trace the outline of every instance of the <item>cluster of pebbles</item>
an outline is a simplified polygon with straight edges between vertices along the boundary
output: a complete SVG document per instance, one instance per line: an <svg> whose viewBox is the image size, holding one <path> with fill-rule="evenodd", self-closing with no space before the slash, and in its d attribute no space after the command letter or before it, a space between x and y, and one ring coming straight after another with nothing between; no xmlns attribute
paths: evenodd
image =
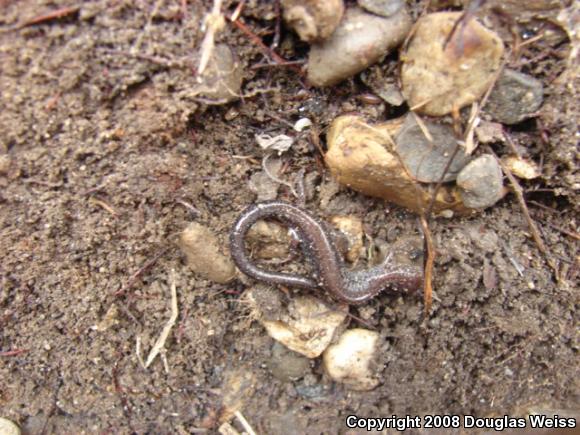
<svg viewBox="0 0 580 435"><path fill-rule="evenodd" d="M383 198L419 213L428 209L441 216L468 215L491 206L504 196L502 163L523 179L540 175L533 165L515 156L506 156L500 163L494 155L480 152L476 144L503 140L503 125L516 124L532 116L542 104L543 85L533 77L503 67L504 45L500 37L473 18L465 19L461 12L440 12L425 14L414 23L404 0L359 0L357 5L345 6L343 0L281 0L284 20L310 48L306 74L308 82L315 87L333 86L358 74L386 104L401 106L406 103L410 111L398 118L371 123L359 115L345 114L334 119L327 132L326 164L338 182L367 195ZM384 345L377 332L359 328L347 329L348 307L344 305L329 305L309 295L300 295L283 304L281 293L266 286L254 286L243 295L255 316L275 341L269 368L278 379L289 381L311 376L311 360L321 357L327 376L355 390L369 390L377 386L379 381L372 362L378 348ZM200 224L191 224L181 236L181 246L192 269L207 279L225 284L236 277L236 269L230 257L220 252L218 238ZM282 259L288 257L291 240L284 228L272 223L258 222L247 237L256 259ZM355 216L335 216L329 221L346 241L344 257L355 264L363 252L363 223ZM217 80L228 85L216 92L210 81L200 83L201 94L222 101L232 101L242 82L237 75ZM399 52L397 76L370 80L367 69L394 52ZM224 65L210 64L208 77L212 77L211 68L239 72L235 59L225 47L218 46ZM459 125L469 126L459 134Z"/></svg>
<svg viewBox="0 0 580 435"><path fill-rule="evenodd" d="M386 93L377 92L388 104L393 104L392 96L401 95L398 105L405 101L411 110L401 118L371 125L358 116L341 116L334 120L327 135L326 163L339 182L362 193L383 198L420 213L430 205L435 185L442 183L432 204L433 210L441 215L469 214L493 205L506 194L502 179L502 169L494 156L484 154L474 155L474 148L455 132L452 124L460 115L460 111L480 102L486 92L491 89L485 109L488 120L475 119L472 131L485 130L490 122L516 124L533 115L541 105L543 96L542 84L531 76L501 67L505 48L500 37L474 19L463 20L462 12L441 12L424 15L414 25L403 0L359 0L358 5L346 8L342 1L300 1L288 0L282 2L285 20L303 40L311 44L308 60L307 77L310 84L317 87L332 86L361 72L400 48L400 76L384 87ZM392 89L394 81L399 83L399 89Z"/></svg>

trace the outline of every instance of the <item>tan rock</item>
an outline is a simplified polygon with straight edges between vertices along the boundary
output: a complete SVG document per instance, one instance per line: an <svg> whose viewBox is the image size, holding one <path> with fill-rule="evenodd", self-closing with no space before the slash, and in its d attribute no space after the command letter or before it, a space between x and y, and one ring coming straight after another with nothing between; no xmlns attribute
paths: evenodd
<svg viewBox="0 0 580 435"><path fill-rule="evenodd" d="M453 109L459 109L479 99L489 87L501 63L501 59L504 49L502 40L494 33L472 19L463 27L459 27L452 38L446 42L455 24L462 16L462 12L441 12L426 15L417 22L414 34L405 53L401 57L402 61L401 76L403 92L410 106L420 113L435 116L450 114Z"/></svg>
<svg viewBox="0 0 580 435"><path fill-rule="evenodd" d="M218 283L224 283L228 282L234 278L236 273L235 265L231 259L220 252L220 242L210 229L198 223L193 222L182 232L179 243L180 247L187 257L188 266L195 272L205 278Z"/></svg>
<svg viewBox="0 0 580 435"><path fill-rule="evenodd" d="M302 40L307 42L320 41L327 38L333 33L340 22L344 12L344 5L343 0L282 0L281 4L283 8L283 16L288 25L293 28Z"/></svg>
<svg viewBox="0 0 580 435"><path fill-rule="evenodd" d="M362 220L356 216L333 216L329 221L345 236L348 245L346 255L347 260L352 263L355 263L358 259L361 253L363 246L363 237L364 233Z"/></svg>
<svg viewBox="0 0 580 435"><path fill-rule="evenodd" d="M526 179L530 180L539 177L541 174L539 169L536 163L527 159L516 156L510 155L512 156L506 156L501 159L503 164L515 175L519 178Z"/></svg>
<svg viewBox="0 0 580 435"><path fill-rule="evenodd" d="M361 118L350 114L336 118L332 123L327 135L328 150L325 156L325 160L332 173L340 183L368 195L383 198L419 213L425 210L431 199L431 193L428 185L423 185L412 178L395 152L393 139L403 124L402 118L375 125L369 125ZM434 205L434 211L450 210L463 214L470 212L462 204L456 187L443 184L437 195Z"/></svg>
<svg viewBox="0 0 580 435"><path fill-rule="evenodd" d="M333 380L343 383L352 389L363 391L371 390L377 386L379 382L373 369L372 364L373 359L376 355L379 336L378 332L358 328L346 331L340 338L338 342L328 347L323 356L323 362L326 371Z"/></svg>

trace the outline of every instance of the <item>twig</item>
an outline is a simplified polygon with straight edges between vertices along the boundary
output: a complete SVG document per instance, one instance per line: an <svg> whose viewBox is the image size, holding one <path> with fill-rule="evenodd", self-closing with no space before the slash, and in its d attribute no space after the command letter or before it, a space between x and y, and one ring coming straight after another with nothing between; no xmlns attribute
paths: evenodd
<svg viewBox="0 0 580 435"><path fill-rule="evenodd" d="M147 271L167 252L168 252L169 248L166 248L160 252L132 275L124 286L115 292L114 293L115 296L120 296L134 286L138 278Z"/></svg>
<svg viewBox="0 0 580 435"><path fill-rule="evenodd" d="M580 240L580 234L576 233L577 232L570 231L555 225L548 222L544 222L545 224L558 231L568 236L577 240Z"/></svg>
<svg viewBox="0 0 580 435"><path fill-rule="evenodd" d="M157 355L164 349L165 343L178 317L178 307L176 287L176 282L175 271L171 270L171 283L170 287L171 293L171 315L160 335L150 352L145 363L145 367L148 368L154 360ZM166 372L168 370L167 363L165 363Z"/></svg>
<svg viewBox="0 0 580 435"><path fill-rule="evenodd" d="M182 199L176 199L175 202L182 205L183 206L191 212L193 217L195 218L200 216L201 212L191 204Z"/></svg>
<svg viewBox="0 0 580 435"><path fill-rule="evenodd" d="M140 336L137 335L136 340L136 350L135 348L136 354L137 360L138 360L142 368L146 369L145 363L142 356L141 351L141 340Z"/></svg>
<svg viewBox="0 0 580 435"><path fill-rule="evenodd" d="M234 414L237 419L243 427L246 432L250 435L256 435L256 433L248 422L238 409Z"/></svg>
<svg viewBox="0 0 580 435"><path fill-rule="evenodd" d="M509 181L519 203L533 238L538 248L545 258L548 264L554 272L557 281L560 281L559 271L548 249L545 244L535 223L531 216L523 195L523 190L518 182L509 169L497 156L490 146L487 146L488 152L495 156L495 157Z"/></svg>
<svg viewBox="0 0 580 435"><path fill-rule="evenodd" d="M505 241L501 240L500 242L502 245L507 255L509 260L512 264L518 273L521 277L524 277L524 274L525 268L517 262L512 251Z"/></svg>
<svg viewBox="0 0 580 435"><path fill-rule="evenodd" d="M8 357L15 356L28 352L28 349L12 349L14 350L0 352L0 357Z"/></svg>
<svg viewBox="0 0 580 435"><path fill-rule="evenodd" d="M298 72L302 77L303 73L302 69L294 65L288 65L288 61L279 55L272 49L263 43L263 41L243 23L238 20L232 20L230 17L230 22L241 31L271 59L278 64L286 65L293 70Z"/></svg>
<svg viewBox="0 0 580 435"><path fill-rule="evenodd" d="M432 281L435 256L435 252L431 233L429 227L428 221L424 214L420 218L425 238L425 249L426 253L424 279L424 297L425 315L428 315L432 305L433 294Z"/></svg>
<svg viewBox="0 0 580 435"><path fill-rule="evenodd" d="M67 7L56 10L29 20L17 26L17 28L23 28L29 26L40 24L62 18L76 13L80 10L80 6L73 6L71 7Z"/></svg>
<svg viewBox="0 0 580 435"><path fill-rule="evenodd" d="M91 196L90 198L89 196L89 202L93 204L97 205L105 210L115 217L119 216L117 212L108 204L106 202Z"/></svg>

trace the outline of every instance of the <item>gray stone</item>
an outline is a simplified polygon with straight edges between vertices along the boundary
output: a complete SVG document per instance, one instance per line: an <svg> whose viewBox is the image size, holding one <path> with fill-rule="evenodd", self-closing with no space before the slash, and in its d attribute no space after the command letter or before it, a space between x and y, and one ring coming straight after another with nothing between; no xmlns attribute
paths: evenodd
<svg viewBox="0 0 580 435"><path fill-rule="evenodd" d="M307 78L313 86L329 86L337 83L360 72L380 59L402 43L410 30L412 23L409 15L403 8L396 14L388 18L376 16L365 12L359 8L350 8L346 12L342 21L330 38L319 44L312 45L309 55Z"/></svg>
<svg viewBox="0 0 580 435"><path fill-rule="evenodd" d="M405 0L358 0L358 4L363 8L369 12L379 15L387 17L393 15L403 8L405 4Z"/></svg>
<svg viewBox="0 0 580 435"><path fill-rule="evenodd" d="M278 379L285 382L292 381L302 378L311 371L309 359L284 347L283 345L276 342L272 348L272 355L268 364L271 372Z"/></svg>
<svg viewBox="0 0 580 435"><path fill-rule="evenodd" d="M396 150L406 167L414 178L421 182L430 183L439 181L457 144L457 140L451 127L424 121L425 125L433 139L433 143L429 141L421 128L416 121L414 116L410 114L406 118L404 123L396 138ZM470 156L465 153L465 147L460 146L458 151L446 173L443 181L446 182L455 180L460 170L470 161Z"/></svg>
<svg viewBox="0 0 580 435"><path fill-rule="evenodd" d="M528 75L512 70L506 69L502 74L491 93L487 104L484 110L491 115L493 119L505 124L515 124L522 121L531 116L538 110L542 103L543 99L543 87L540 81Z"/></svg>
<svg viewBox="0 0 580 435"><path fill-rule="evenodd" d="M466 165L457 177L456 182L460 189L461 198L465 206L472 208L483 208L488 207L494 204L503 197L504 193L502 177L502 172L499 164L494 156L486 154L480 156Z"/></svg>

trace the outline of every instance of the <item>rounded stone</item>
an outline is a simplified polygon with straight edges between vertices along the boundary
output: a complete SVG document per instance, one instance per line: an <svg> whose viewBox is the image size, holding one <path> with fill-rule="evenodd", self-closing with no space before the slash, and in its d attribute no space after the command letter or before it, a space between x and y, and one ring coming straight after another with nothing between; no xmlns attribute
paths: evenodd
<svg viewBox="0 0 580 435"><path fill-rule="evenodd" d="M377 386L379 382L373 369L372 365L372 361L376 354L379 340L379 334L373 331L357 328L346 331L340 338L336 344L329 346L323 355L323 361L326 371L333 380L344 384L351 389L363 391L371 390Z"/></svg>
<svg viewBox="0 0 580 435"><path fill-rule="evenodd" d="M402 43L411 28L412 23L409 14L403 9L393 16L386 18L367 13L359 8L350 8L346 12L342 21L330 38L319 44L314 44L310 49L307 76L310 83L315 86L328 86L333 85L360 72L380 59Z"/></svg>
<svg viewBox="0 0 580 435"><path fill-rule="evenodd" d="M0 417L0 435L20 435L21 431L19 427L13 422L3 417Z"/></svg>
<svg viewBox="0 0 580 435"><path fill-rule="evenodd" d="M470 208L485 208L494 204L503 197L504 193L501 167L494 156L488 154L480 156L465 166L458 176L456 182L460 190L460 195L464 205Z"/></svg>
<svg viewBox="0 0 580 435"><path fill-rule="evenodd" d="M506 69L502 73L490 95L485 111L490 114L493 119L504 124L515 124L524 120L533 115L541 106L543 99L543 87L540 81L526 74L521 73L517 71Z"/></svg>

